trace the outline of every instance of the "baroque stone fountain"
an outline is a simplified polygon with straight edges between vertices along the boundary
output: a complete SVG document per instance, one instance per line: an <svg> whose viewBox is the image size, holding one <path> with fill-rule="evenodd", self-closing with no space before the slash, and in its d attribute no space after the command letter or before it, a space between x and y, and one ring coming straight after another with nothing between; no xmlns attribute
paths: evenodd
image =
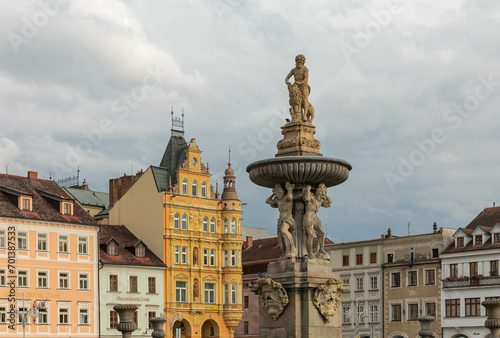
<svg viewBox="0 0 500 338"><path fill-rule="evenodd" d="M341 184L348 179L351 166L348 162L336 158L323 156L320 152L320 142L315 139L315 127L312 123L315 116L314 109L308 99L311 89L308 83L310 73L305 65L305 57L301 54L295 57L296 65L284 79L288 88L291 120L281 127L283 138L277 145L278 150L275 157L254 162L248 165L246 169L252 182L263 187L272 188L272 195L267 198L266 203L279 210L277 229L279 244L283 252L280 260L269 264L268 269L271 278L262 278L255 284L255 292L259 293L260 305L260 337L309 337L313 336L337 338L341 338L341 325L340 314L337 310L340 304L343 287L339 279L332 274L329 255L324 249L325 232L317 213L321 207L330 207L332 201L327 195L327 188ZM312 247L315 237L317 242L316 248ZM295 80L293 84L288 81L293 76Z"/></svg>

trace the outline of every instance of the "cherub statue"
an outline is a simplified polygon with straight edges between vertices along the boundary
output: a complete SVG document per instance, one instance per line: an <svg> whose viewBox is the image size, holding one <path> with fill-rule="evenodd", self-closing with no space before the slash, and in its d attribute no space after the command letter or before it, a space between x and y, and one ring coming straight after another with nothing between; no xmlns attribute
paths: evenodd
<svg viewBox="0 0 500 338"><path fill-rule="evenodd" d="M297 254L296 247L293 239L293 235L295 228L295 221L292 214L293 204L293 193L294 185L287 182L285 184L287 191L286 196L280 184L276 184L272 191L273 193L266 201L272 208L278 208L280 215L278 221L277 229L279 245L284 253L281 258L294 258Z"/></svg>
<svg viewBox="0 0 500 338"><path fill-rule="evenodd" d="M302 197L305 203L305 212L303 218L304 240L304 255L308 255L310 259L313 257L329 261L330 257L324 249L324 245L325 233L320 220L317 215L320 207L330 207L332 200L326 195L327 191L325 184L321 183L316 190L315 194L311 194L311 186L309 185L302 190ZM316 235L318 239L318 249L316 253L313 252L313 239Z"/></svg>
<svg viewBox="0 0 500 338"><path fill-rule="evenodd" d="M307 67L304 64L306 59L304 55L300 54L295 57L296 67L292 69L286 77L285 82L289 90L290 104L290 112L292 117L292 121L300 120L304 122L311 122L314 118L314 107L309 103L308 99L311 89L308 83L309 72ZM293 85L288 81L293 75L295 81Z"/></svg>

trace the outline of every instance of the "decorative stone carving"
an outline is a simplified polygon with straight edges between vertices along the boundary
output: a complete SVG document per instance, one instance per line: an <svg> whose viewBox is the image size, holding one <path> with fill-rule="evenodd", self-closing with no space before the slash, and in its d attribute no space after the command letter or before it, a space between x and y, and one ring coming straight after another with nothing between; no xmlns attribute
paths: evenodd
<svg viewBox="0 0 500 338"><path fill-rule="evenodd" d="M308 100L311 89L308 83L309 72L307 67L304 65L306 58L301 53L295 57L296 67L292 69L286 77L285 82L288 88L290 101L289 102L291 107L290 112L292 118L292 122L302 121L305 122L312 122L314 115L314 109ZM293 86L288 80L294 75L294 81Z"/></svg>
<svg viewBox="0 0 500 338"><path fill-rule="evenodd" d="M154 338L163 338L166 336L166 332L164 330L164 325L167 320L164 316L162 317L157 317L151 318L150 317L149 322L151 322L153 326L153 330L154 330L151 335Z"/></svg>
<svg viewBox="0 0 500 338"><path fill-rule="evenodd" d="M421 325L421 329L418 331L418 335L422 338L430 338L434 337L434 333L430 328L431 322L435 321L435 317L431 316L422 316L417 318Z"/></svg>
<svg viewBox="0 0 500 338"><path fill-rule="evenodd" d="M313 302L316 307L323 316L326 322L329 323L335 314L340 304L341 304L342 292L344 288L340 279L336 277L330 279L324 284L320 285L316 291L313 298Z"/></svg>
<svg viewBox="0 0 500 338"><path fill-rule="evenodd" d="M485 322L485 327L490 330L490 337L500 337L500 297L495 298L491 298L486 300L481 303L486 308L487 312L487 318Z"/></svg>
<svg viewBox="0 0 500 338"><path fill-rule="evenodd" d="M293 203L293 193L294 185L286 182L287 193L285 194L280 184L276 184L273 189L273 193L265 202L274 208L278 208L280 214L277 225L278 241L281 248L284 254L282 255L280 259L291 258L295 258L297 254L296 245L295 247L294 239L295 221L292 215Z"/></svg>
<svg viewBox="0 0 500 338"><path fill-rule="evenodd" d="M255 287L258 291L259 302L273 320L277 319L283 311L285 307L289 302L288 296L286 291L280 283L274 281L270 278L261 278L256 282Z"/></svg>
<svg viewBox="0 0 500 338"><path fill-rule="evenodd" d="M133 316L134 312L138 309L138 306L134 304L121 304L113 306L113 309L118 313L120 321L116 325L116 329L122 333L122 338L130 338L133 331L137 330L137 326L133 320Z"/></svg>
<svg viewBox="0 0 500 338"><path fill-rule="evenodd" d="M302 192L302 197L306 205L302 223L304 231L304 255L308 254L309 258L315 257L319 259L330 260L330 257L324 249L324 242L325 232L317 213L320 207L330 207L332 200L326 195L327 189L325 184L321 183L317 188L315 194L311 194L311 186L309 185L304 188ZM318 247L317 252L313 253L313 239L316 235L318 239Z"/></svg>

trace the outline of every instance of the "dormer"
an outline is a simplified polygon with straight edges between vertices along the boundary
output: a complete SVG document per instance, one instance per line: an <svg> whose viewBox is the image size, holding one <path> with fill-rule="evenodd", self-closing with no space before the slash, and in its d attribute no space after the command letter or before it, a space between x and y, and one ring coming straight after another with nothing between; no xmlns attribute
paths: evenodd
<svg viewBox="0 0 500 338"><path fill-rule="evenodd" d="M113 256L117 256L118 254L118 249L119 245L117 241L113 238L111 238L105 243L106 245L106 251L108 255Z"/></svg>
<svg viewBox="0 0 500 338"><path fill-rule="evenodd" d="M490 233L492 240L492 244L500 244L500 224L498 223L491 229Z"/></svg>
<svg viewBox="0 0 500 338"><path fill-rule="evenodd" d="M73 216L73 201L61 201L60 204L60 213L66 216Z"/></svg>
<svg viewBox="0 0 500 338"><path fill-rule="evenodd" d="M454 233L453 237L455 241L455 247L458 248L462 248L466 246L471 240L472 239L471 237L464 229L460 228Z"/></svg>
<svg viewBox="0 0 500 338"><path fill-rule="evenodd" d="M33 200L32 196L28 195L20 195L18 198L18 208L23 211L29 211L29 212L33 211Z"/></svg>
<svg viewBox="0 0 500 338"><path fill-rule="evenodd" d="M33 211L33 196L30 194L21 191L6 187L0 185L0 190L14 205L18 207L18 209L22 211L26 211L30 212Z"/></svg>
<svg viewBox="0 0 500 338"><path fill-rule="evenodd" d="M50 204L59 211L61 215L68 216L73 216L74 208L74 204L73 199L68 198L64 196L59 196L54 194L39 190L36 191Z"/></svg>
<svg viewBox="0 0 500 338"><path fill-rule="evenodd" d="M135 256L139 258L144 258L145 256L146 247L139 241L135 246Z"/></svg>
<svg viewBox="0 0 500 338"><path fill-rule="evenodd" d="M473 246L481 246L485 244L489 239L489 235L487 231L484 230L482 226L477 226L472 233L473 242Z"/></svg>

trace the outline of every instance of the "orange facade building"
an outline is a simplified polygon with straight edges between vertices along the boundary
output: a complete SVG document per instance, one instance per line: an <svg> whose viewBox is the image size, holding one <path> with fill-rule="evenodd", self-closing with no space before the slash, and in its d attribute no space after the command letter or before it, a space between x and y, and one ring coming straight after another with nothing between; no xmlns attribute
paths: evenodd
<svg viewBox="0 0 500 338"><path fill-rule="evenodd" d="M53 181L38 179L36 172L29 172L27 177L0 174L0 336L22 337L24 330L27 337L98 337L98 269L97 242L99 226L68 194ZM24 329L21 318L25 316L27 320Z"/></svg>

